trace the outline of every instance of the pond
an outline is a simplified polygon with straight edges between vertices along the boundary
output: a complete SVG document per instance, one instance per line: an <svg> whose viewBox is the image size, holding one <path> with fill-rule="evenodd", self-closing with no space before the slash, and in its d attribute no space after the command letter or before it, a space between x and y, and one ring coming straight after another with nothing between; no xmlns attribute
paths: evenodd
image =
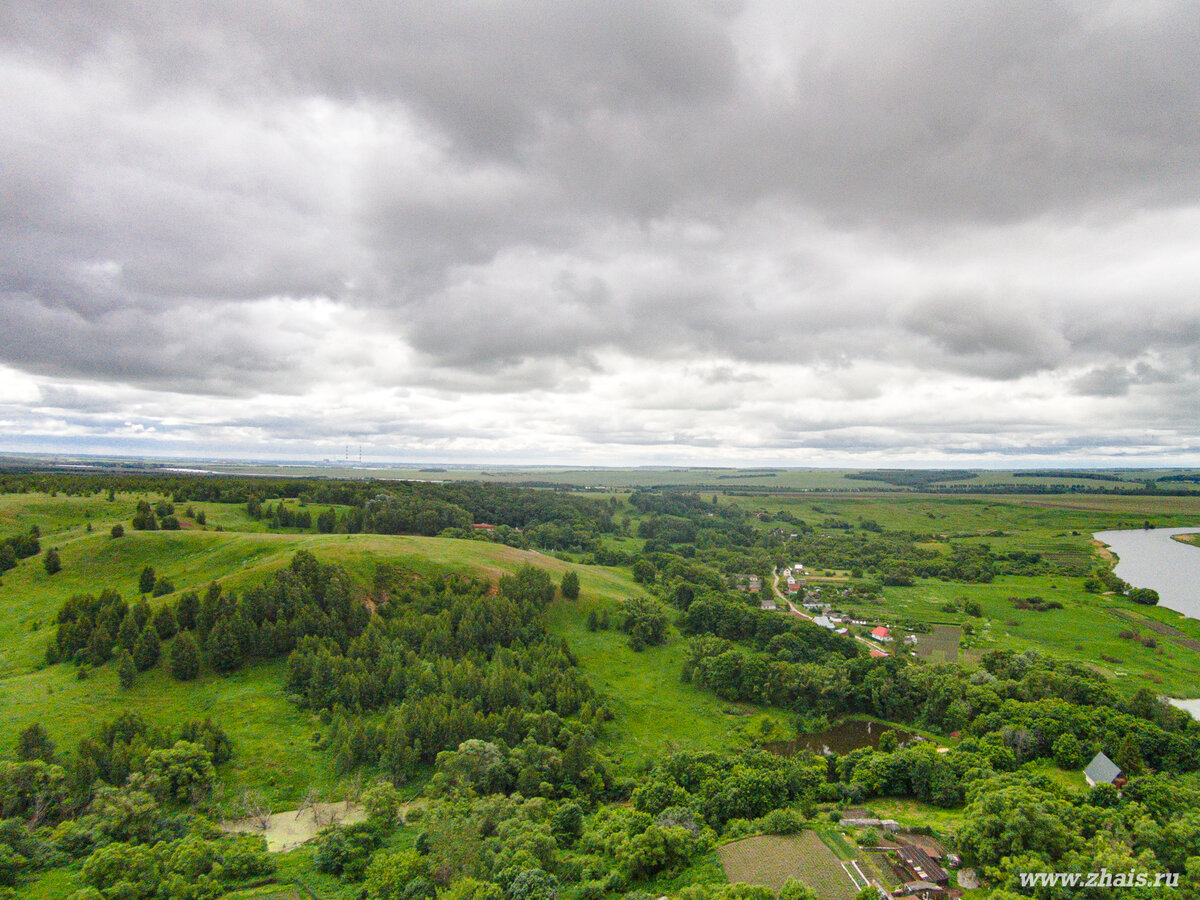
<svg viewBox="0 0 1200 900"><path fill-rule="evenodd" d="M1114 573L1134 587L1154 589L1159 593L1161 605L1193 618L1200 618L1200 548L1172 540L1174 535L1200 532L1200 527L1184 528L1134 529L1099 532L1093 535L1095 539L1109 546L1119 559Z"/></svg>
<svg viewBox="0 0 1200 900"><path fill-rule="evenodd" d="M795 740L770 742L763 745L764 749L781 756L791 756L802 749L819 754L835 753L841 755L863 747L877 748L882 734L893 731L901 745L921 739L917 734L888 725L861 719L847 719L822 732L798 736Z"/></svg>
<svg viewBox="0 0 1200 900"><path fill-rule="evenodd" d="M1170 704L1191 714L1194 719L1200 720L1200 699L1169 699L1167 700Z"/></svg>

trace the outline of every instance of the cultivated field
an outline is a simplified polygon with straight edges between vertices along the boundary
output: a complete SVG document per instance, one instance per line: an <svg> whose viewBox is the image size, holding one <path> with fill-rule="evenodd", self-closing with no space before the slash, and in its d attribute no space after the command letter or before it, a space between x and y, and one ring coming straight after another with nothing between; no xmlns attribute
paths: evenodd
<svg viewBox="0 0 1200 900"><path fill-rule="evenodd" d="M931 634L919 636L916 651L917 658L933 662L953 663L958 661L962 629L956 626L933 625Z"/></svg>
<svg viewBox="0 0 1200 900"><path fill-rule="evenodd" d="M822 900L852 900L856 892L853 883L837 857L812 830L793 836L761 835L730 843L717 849L729 881L765 885L777 892L789 878L797 878L814 890Z"/></svg>

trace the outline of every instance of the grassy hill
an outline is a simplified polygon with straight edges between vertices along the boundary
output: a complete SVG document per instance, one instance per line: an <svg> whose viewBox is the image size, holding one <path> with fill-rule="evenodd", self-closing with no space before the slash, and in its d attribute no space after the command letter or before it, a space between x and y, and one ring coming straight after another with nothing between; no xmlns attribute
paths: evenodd
<svg viewBox="0 0 1200 900"><path fill-rule="evenodd" d="M239 752L223 776L231 796L247 785L263 789L276 808L288 808L312 786L337 794L337 778L312 742L322 723L283 696L284 661L261 663L225 677L206 671L195 682L178 683L160 666L140 675L132 689L119 689L112 662L79 681L73 664L44 665L45 646L52 640L57 609L69 596L114 588L128 600L136 599L138 576L146 565L173 582L177 593L150 600L153 608L214 580L237 592L287 564L295 552L307 549L323 562L341 564L366 586L381 561L424 574L455 571L496 579L528 562L548 570L557 581L570 567L579 573L582 589L579 601L557 600L550 613L551 630L567 639L593 685L608 698L621 723L605 737L606 751L636 766L670 747L718 747L732 745L751 710L735 708L678 679L684 642L674 630L666 646L633 653L626 636L616 631L589 632L584 625L590 609L616 609L621 600L640 592L627 573L619 569L572 565L543 554L480 541L366 534L346 535L287 534L194 528L171 532L128 532L120 539L110 537L111 525L131 514L134 503L27 495L4 497L5 534L40 523L43 547L58 546L64 569L55 575L46 574L39 555L23 562L0 583L0 746L10 748L19 730L40 720L60 747L71 748L98 723L129 709L162 726L209 715L229 732ZM227 528L251 527L235 507L197 503Z"/></svg>

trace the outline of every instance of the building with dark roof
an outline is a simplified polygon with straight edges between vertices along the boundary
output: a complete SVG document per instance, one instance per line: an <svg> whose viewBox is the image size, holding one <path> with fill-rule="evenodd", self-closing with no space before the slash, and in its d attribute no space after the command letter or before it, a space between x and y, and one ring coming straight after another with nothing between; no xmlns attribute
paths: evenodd
<svg viewBox="0 0 1200 900"><path fill-rule="evenodd" d="M907 874L911 875L908 881L919 882L930 882L940 885L946 885L949 881L949 874L939 865L922 849L910 846L900 846L895 852L898 861Z"/></svg>
<svg viewBox="0 0 1200 900"><path fill-rule="evenodd" d="M1111 784L1119 788L1127 782L1120 768L1108 757L1102 752L1098 752L1091 762L1084 770L1085 779L1090 787L1099 784Z"/></svg>

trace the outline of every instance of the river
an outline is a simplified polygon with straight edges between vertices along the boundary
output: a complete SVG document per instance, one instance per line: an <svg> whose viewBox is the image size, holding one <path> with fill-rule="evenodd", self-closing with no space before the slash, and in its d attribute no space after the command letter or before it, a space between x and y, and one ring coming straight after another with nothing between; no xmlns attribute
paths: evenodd
<svg viewBox="0 0 1200 900"><path fill-rule="evenodd" d="M1155 589L1160 595L1160 605L1178 611L1189 617L1200 619L1200 547L1186 545L1172 539L1173 535L1200 532L1200 527L1182 528L1171 528L1115 530L1096 533L1093 537L1109 546L1119 559L1114 573L1134 587Z"/></svg>

